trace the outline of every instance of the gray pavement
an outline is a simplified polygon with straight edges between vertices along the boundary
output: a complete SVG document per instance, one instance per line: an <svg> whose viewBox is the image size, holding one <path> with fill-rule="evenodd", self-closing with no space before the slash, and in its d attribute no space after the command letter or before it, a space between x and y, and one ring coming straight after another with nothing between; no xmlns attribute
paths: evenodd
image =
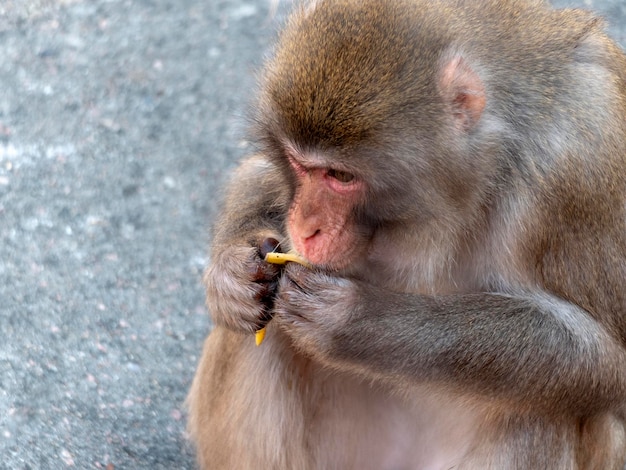
<svg viewBox="0 0 626 470"><path fill-rule="evenodd" d="M194 467L192 449L186 441L184 401L205 335L210 329L201 282L211 219L219 203L218 188L238 157L251 150L244 138L246 105L253 93L254 75L289 1L283 0L277 14L273 16L274 0L0 0L0 338L0 469L182 469ZM577 3L606 13L614 36L626 44L626 3L622 0L596 0Z"/></svg>

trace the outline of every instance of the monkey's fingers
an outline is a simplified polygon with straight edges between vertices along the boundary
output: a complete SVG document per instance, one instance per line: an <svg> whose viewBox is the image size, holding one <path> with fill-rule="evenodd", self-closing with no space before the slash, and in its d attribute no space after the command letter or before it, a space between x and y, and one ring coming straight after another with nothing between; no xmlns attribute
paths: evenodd
<svg viewBox="0 0 626 470"><path fill-rule="evenodd" d="M270 252L279 251L279 242L274 238L268 237L261 241L258 246L256 255L252 261L248 265L248 274L253 282L263 284L271 283L277 280L281 271L281 266L265 262L265 256ZM264 297L271 293L266 287L259 292L260 297Z"/></svg>
<svg viewBox="0 0 626 470"><path fill-rule="evenodd" d="M309 268L311 267L310 263L302 257L294 252L286 253L268 252L265 256L265 261L271 264L284 264L288 262L295 262ZM266 331L265 327L255 332L255 342L258 347L263 341L265 336Z"/></svg>

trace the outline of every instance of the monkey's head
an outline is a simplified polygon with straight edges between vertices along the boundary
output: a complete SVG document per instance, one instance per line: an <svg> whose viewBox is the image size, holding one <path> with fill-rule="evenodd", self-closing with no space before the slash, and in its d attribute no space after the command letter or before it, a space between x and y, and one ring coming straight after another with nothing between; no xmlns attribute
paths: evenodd
<svg viewBox="0 0 626 470"><path fill-rule="evenodd" d="M486 167L478 152L470 152L472 134L478 126L486 104L485 87L479 76L462 55L455 53L450 28L442 27L440 16L435 19L422 12L418 1L400 3L377 0L322 0L293 16L281 36L274 55L266 66L257 118L259 137L267 152L283 170L292 192L292 200L287 219L287 229L295 249L313 263L332 269L342 269L367 252L370 242L377 232L398 224L425 225L442 216L453 218L464 210L481 186L474 179L480 178ZM406 15L407 8L416 10L414 15Z"/></svg>

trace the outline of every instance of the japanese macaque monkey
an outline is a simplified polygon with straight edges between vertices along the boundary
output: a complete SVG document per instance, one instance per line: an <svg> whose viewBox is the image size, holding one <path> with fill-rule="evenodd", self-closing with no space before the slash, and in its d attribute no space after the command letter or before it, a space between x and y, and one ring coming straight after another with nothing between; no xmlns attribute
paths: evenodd
<svg viewBox="0 0 626 470"><path fill-rule="evenodd" d="M295 10L263 72L253 123L259 153L243 162L233 177L214 233L211 261L205 276L209 308L215 327L207 340L189 398L189 428L203 469L358 470L528 470L621 470L626 462L626 57L604 33L602 20L581 10L555 10L538 0L318 0ZM312 266L268 264L262 255L273 250L298 252ZM266 326L265 342L255 347L254 332Z"/></svg>

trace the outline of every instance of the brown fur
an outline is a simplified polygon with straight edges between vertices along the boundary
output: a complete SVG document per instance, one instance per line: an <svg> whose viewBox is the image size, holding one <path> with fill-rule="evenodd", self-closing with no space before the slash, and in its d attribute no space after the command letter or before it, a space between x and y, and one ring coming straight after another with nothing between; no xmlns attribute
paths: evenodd
<svg viewBox="0 0 626 470"><path fill-rule="evenodd" d="M320 0L292 15L264 72L255 125L261 154L245 161L234 176L214 236L211 262L205 274L208 304L216 327L208 337L189 398L189 427L202 469L296 469L621 470L626 462L626 74L625 54L602 32L602 21L580 10L554 11L538 0ZM282 269L263 263L259 250L267 236L278 239L283 252L293 247L316 263L313 269L291 264ZM266 342L256 348L251 332L267 325Z"/></svg>

